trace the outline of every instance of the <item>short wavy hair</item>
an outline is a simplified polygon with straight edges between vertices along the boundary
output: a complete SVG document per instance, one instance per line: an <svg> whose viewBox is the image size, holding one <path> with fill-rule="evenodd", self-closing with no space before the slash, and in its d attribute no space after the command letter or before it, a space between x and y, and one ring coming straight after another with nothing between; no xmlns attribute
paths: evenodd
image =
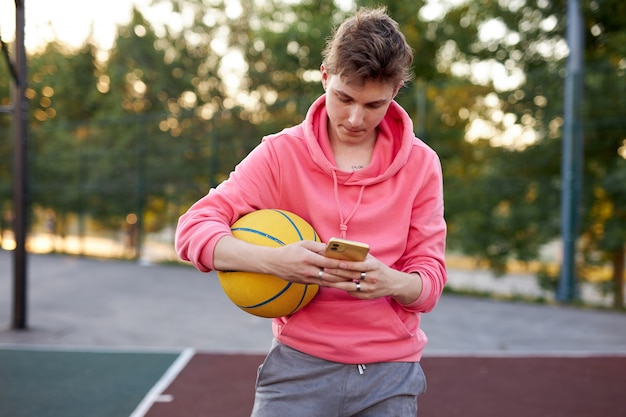
<svg viewBox="0 0 626 417"><path fill-rule="evenodd" d="M338 75L350 83L358 83L362 85L367 81L382 81L397 86L411 80L413 74L411 68L413 61L413 51L400 31L397 22L387 15L386 7L379 7L374 9L362 8L357 11L354 16L341 23L328 40L322 54L324 67L331 74Z"/></svg>

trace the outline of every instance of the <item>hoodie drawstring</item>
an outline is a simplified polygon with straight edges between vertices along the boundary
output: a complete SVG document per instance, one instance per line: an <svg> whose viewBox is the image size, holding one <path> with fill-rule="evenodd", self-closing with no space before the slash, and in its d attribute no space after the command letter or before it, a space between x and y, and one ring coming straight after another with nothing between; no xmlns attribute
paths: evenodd
<svg viewBox="0 0 626 417"><path fill-rule="evenodd" d="M353 209L349 215L344 219L341 205L339 197L338 184L337 176L335 170L332 170L333 179L334 185L334 194L339 213L340 219L340 238L346 238L348 228L348 224L360 205L364 191L365 187L363 184L361 187L357 201Z"/></svg>

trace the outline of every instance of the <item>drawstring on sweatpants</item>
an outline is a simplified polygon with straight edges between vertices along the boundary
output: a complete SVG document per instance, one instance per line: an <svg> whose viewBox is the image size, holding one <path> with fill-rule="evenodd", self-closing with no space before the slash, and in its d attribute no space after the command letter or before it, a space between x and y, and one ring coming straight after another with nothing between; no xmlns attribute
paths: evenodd
<svg viewBox="0 0 626 417"><path fill-rule="evenodd" d="M360 375L363 375L365 370L366 370L366 365L364 364L358 364L357 367L358 371Z"/></svg>

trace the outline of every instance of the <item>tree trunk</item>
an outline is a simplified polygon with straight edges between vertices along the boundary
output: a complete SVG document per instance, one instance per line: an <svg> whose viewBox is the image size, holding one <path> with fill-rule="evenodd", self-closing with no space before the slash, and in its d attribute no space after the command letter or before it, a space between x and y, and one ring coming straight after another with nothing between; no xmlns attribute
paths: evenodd
<svg viewBox="0 0 626 417"><path fill-rule="evenodd" d="M622 248L617 250L613 252L613 271L614 293L614 308L618 310L624 309L624 283L625 261L625 248L623 245Z"/></svg>

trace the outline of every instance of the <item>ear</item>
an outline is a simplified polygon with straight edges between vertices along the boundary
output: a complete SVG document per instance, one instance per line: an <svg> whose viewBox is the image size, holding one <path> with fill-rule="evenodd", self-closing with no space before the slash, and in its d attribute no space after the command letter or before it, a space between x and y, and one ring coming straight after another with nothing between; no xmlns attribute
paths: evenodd
<svg viewBox="0 0 626 417"><path fill-rule="evenodd" d="M328 73L323 63L320 67L321 75L321 80L324 90L326 90L327 83L328 79Z"/></svg>
<svg viewBox="0 0 626 417"><path fill-rule="evenodd" d="M400 90L404 85L403 81L402 83L401 81L396 88L394 93L393 96L394 100L395 98L399 92Z"/></svg>

